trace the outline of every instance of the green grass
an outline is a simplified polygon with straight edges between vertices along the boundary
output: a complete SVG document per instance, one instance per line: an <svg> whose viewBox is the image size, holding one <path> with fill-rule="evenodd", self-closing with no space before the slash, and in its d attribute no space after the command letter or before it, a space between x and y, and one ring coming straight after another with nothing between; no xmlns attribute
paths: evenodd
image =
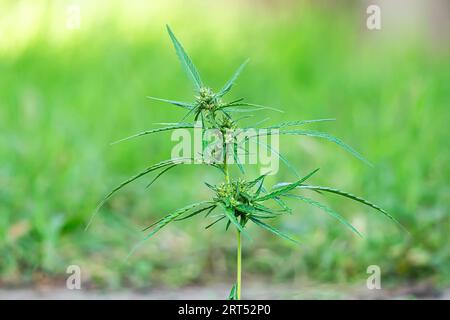
<svg viewBox="0 0 450 320"><path fill-rule="evenodd" d="M337 118L334 122L313 125L342 138L374 164L371 169L331 144L310 137L281 136L281 151L303 176L311 168L322 167L316 183L333 185L375 201L399 220L411 233L410 238L378 215L361 214L363 207L330 197L325 201L366 235L363 241L311 206L294 204L296 215L280 221L276 227L301 238L304 244L300 247L268 238L256 228L252 231L253 242L246 241L243 250L244 272L281 281L305 276L324 281L346 281L364 278L367 265L379 263L386 278L395 281L428 277L449 282L450 248L446 245L450 226L449 169L450 153L447 147L450 92L450 63L448 46L437 48L429 45L421 33L395 41L383 36L370 34L355 27L356 17L338 10L306 9L299 20L300 8L283 9L274 14L264 8L230 7L240 19L234 21L230 15L202 20L198 4L194 8L162 13L157 19L124 20L119 9L107 9L106 17L66 37L64 41L55 40L50 14L23 48L0 50L0 268L1 282L15 283L39 280L41 274L57 277L63 275L68 264L80 264L87 278L100 285L137 287L159 283L176 286L195 282L215 280L232 275L235 239L225 233L212 237L198 218L194 224L175 223L139 249L126 265L123 260L142 235L139 230L164 215L167 211L208 197L209 190L201 181L219 182L221 177L203 168L174 168L157 184L146 190L147 180L126 188L109 201L88 232L83 231L99 200L109 189L147 166L170 157L170 133L146 136L110 147L110 142L151 127L151 122L178 122L185 111L145 98L151 96L186 100L193 93L164 32L164 22L171 23L206 81L217 90L243 60L251 58L231 94L235 97L246 96L249 101L282 108L286 113L259 112L258 120L270 115L272 123L301 119ZM279 181L293 181L297 178L281 163ZM181 177L185 182L175 188L168 180ZM186 11L197 19L185 18ZM267 184L277 182L269 176Z"/></svg>

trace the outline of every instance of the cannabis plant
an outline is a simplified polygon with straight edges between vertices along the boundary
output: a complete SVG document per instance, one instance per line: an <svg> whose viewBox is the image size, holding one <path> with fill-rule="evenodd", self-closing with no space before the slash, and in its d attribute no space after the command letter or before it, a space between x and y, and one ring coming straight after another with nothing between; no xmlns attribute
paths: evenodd
<svg viewBox="0 0 450 320"><path fill-rule="evenodd" d="M224 179L222 183L215 185L204 182L212 192L210 200L193 203L176 210L156 221L143 230L147 232L145 239L149 238L172 222L186 220L203 213L206 218L215 218L205 227L208 229L223 223L226 230L235 229L237 243L237 272L236 281L231 290L229 299L241 299L241 235L250 237L245 229L250 223L289 241L298 242L295 238L272 226L268 222L292 211L285 202L286 198L297 199L322 210L336 219L360 237L361 233L337 212L325 205L301 194L302 190L314 190L321 194L330 193L348 198L361 203L376 210L395 221L387 212L378 206L362 198L335 188L315 185L308 183L319 169L314 170L302 177L297 176L294 182L279 183L267 189L263 186L267 173L252 179L246 178L244 166L239 160L239 152L249 154L243 143L263 135L295 135L321 138L333 142L361 160L367 162L359 153L339 139L326 133L312 130L295 129L304 125L334 119L317 119L319 120L291 121L258 129L264 129L238 143L228 139L223 140L223 161L204 161L203 164L219 170ZM201 131L213 129L225 134L237 128L239 121L245 117L236 118L235 113L250 112L267 109L276 110L271 108L246 102L242 99L227 101L225 97L232 87L247 61L243 63L219 91L215 92L203 82L198 71L168 25L167 30L182 66L194 86L196 95L191 103L150 97L149 98L185 109L187 113L179 123L164 123L159 127L148 130L120 140L121 141L170 130L195 128L197 122L201 122ZM123 182L106 195L100 204L99 208L116 192L137 179L152 173L155 175L148 185L152 185L158 178L171 169L183 164L192 163L189 158L172 158L150 166ZM240 178L234 179L229 171L230 164L226 155L231 153L240 170ZM291 169L294 167L278 152L279 159ZM270 148L267 144L260 144ZM202 139L202 145L206 142Z"/></svg>

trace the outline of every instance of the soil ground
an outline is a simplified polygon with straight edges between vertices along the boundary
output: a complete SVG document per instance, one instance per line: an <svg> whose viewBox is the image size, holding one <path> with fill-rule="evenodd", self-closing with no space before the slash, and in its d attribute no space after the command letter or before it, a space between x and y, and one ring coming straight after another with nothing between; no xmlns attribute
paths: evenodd
<svg viewBox="0 0 450 320"><path fill-rule="evenodd" d="M378 290L369 290L364 286L344 286L320 284L313 285L295 286L278 285L248 284L243 288L243 299L450 299L450 288L439 290L426 283L421 283L393 289L382 288ZM163 288L141 291L131 290L111 291L87 289L73 290L48 286L42 286L34 288L18 288L0 289L0 300L8 299L104 299L178 299L223 299L227 297L229 289L229 284L219 284L206 286L191 286L177 289Z"/></svg>

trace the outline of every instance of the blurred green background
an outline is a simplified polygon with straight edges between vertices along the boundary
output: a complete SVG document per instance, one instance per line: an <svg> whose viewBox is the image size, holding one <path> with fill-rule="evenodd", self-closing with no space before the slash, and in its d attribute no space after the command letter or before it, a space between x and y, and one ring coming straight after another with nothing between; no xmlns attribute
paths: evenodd
<svg viewBox="0 0 450 320"><path fill-rule="evenodd" d="M169 158L172 145L169 132L111 146L109 142L152 127L152 123L179 121L184 111L146 99L148 95L178 100L189 100L194 92L181 68L164 27L169 23L209 85L218 90L242 61L251 58L232 93L233 97L284 109L285 114L258 112L257 120L270 116L272 122L332 117L338 121L310 126L342 138L375 164L372 169L330 143L307 137L281 137L281 150L302 174L320 166L321 170L313 182L342 189L369 199L385 208L411 232L409 236L373 210L329 195L323 199L346 217L366 235L362 240L324 213L306 205L294 204L295 214L275 222L276 226L300 237L304 245L295 246L252 227L253 241L244 242L244 282L285 283L308 280L331 283L365 282L367 265L380 265L384 283L398 285L429 278L437 287L450 284L449 210L450 206L449 134L450 66L449 7L447 1L405 1L402 6L382 2L382 30L370 31L365 27L367 2L309 1L131 1L0 1L0 286L30 284L65 279L67 265L80 264L86 284L102 288L149 288L157 286L175 287L220 282L234 282L235 236L222 228L203 230L209 222L200 218L171 225L145 244L124 264L125 257L143 235L139 230L171 210L210 196L202 181L217 183L223 178L214 170L197 166L177 167L146 191L145 186L151 177L144 178L111 199L86 233L83 229L100 199L111 188L148 165ZM68 5L80 5L80 29L67 29ZM281 163L279 174L268 179L267 185L295 179Z"/></svg>

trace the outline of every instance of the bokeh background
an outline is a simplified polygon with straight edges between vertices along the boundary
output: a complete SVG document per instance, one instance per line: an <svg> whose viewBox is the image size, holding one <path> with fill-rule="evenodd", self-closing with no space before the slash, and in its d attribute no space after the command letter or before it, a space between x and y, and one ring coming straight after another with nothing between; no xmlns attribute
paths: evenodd
<svg viewBox="0 0 450 320"><path fill-rule="evenodd" d="M288 286L300 295L304 283L365 286L367 266L375 264L382 268L382 286L395 289L426 281L435 291L450 285L449 209L450 205L450 160L448 125L450 118L450 7L448 1L286 1L153 1L0 1L0 288L43 285L65 287L66 267L73 264L81 266L84 287L107 290L168 288L172 291L190 286L207 287L220 283L231 287L235 274L235 235L220 228L204 230L208 222L200 218L171 225L147 242L125 263L126 255L143 236L141 228L176 208L210 197L208 189L202 182L218 183L222 177L212 169L195 166L177 167L146 191L149 176L121 191L101 210L88 231L83 231L96 205L108 190L148 165L169 158L172 145L169 132L111 146L111 141L152 127L152 123L179 121L184 111L146 99L148 95L178 100L189 100L194 92L178 61L164 26L169 23L209 85L218 90L245 58L251 59L232 92L232 97L284 109L285 114L258 112L256 120L271 116L270 122L334 117L338 121L314 125L312 129L323 130L342 138L375 164L370 168L330 143L307 137L281 137L281 151L303 174L319 166L321 170L313 182L340 188L365 197L385 208L409 230L410 236L372 209L331 196L322 197L364 233L362 240L324 213L298 203L293 215L273 222L279 228L299 236L304 242L298 247L252 227L253 241L244 242L244 287L255 283L268 292L271 286ZM376 3L382 7L382 30L371 31L366 28L366 6ZM70 4L80 6L80 29L66 28ZM295 179L281 163L279 175L268 178L267 185Z"/></svg>

